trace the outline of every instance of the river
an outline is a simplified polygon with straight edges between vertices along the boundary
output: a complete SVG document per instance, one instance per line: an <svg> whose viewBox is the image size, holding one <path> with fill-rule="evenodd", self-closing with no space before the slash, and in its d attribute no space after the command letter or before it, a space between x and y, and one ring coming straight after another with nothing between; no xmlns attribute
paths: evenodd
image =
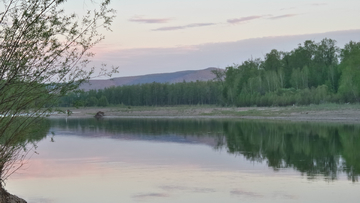
<svg viewBox="0 0 360 203"><path fill-rule="evenodd" d="M36 153L32 154L23 167L10 177L6 185L7 190L31 203L63 203L164 202L273 202L358 202L360 186L358 179L360 172L360 125L273 121L223 120L199 119L188 120L175 119L49 119L50 125L48 134L37 143Z"/></svg>

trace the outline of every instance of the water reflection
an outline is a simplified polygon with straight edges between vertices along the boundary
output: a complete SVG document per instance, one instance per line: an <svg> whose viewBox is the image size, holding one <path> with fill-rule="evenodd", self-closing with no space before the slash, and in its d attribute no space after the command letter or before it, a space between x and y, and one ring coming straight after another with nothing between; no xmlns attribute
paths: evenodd
<svg viewBox="0 0 360 203"><path fill-rule="evenodd" d="M89 138L102 136L116 139L139 140L162 142L205 144L216 149L225 149L230 153L244 156L248 161L265 163L276 171L285 168L292 168L306 175L310 180L319 176L324 177L328 180L337 180L340 173L345 173L350 181L357 182L360 172L360 155L357 151L360 147L360 126L354 125L332 124L322 124L279 122L237 121L200 120L126 119L104 119L100 120L90 119L70 119L66 121L62 119L51 119L52 130L65 134L67 133Z"/></svg>
<svg viewBox="0 0 360 203"><path fill-rule="evenodd" d="M27 155L31 154L36 147L36 144L46 136L48 132L50 127L50 123L48 120L44 120L40 119L35 122L26 118L10 117L2 117L0 124L1 133L0 140L0 190L2 190L3 184L5 180L19 168L22 166L24 160L26 159Z"/></svg>
<svg viewBox="0 0 360 203"><path fill-rule="evenodd" d="M330 125L302 123L269 123L247 122L241 122L237 123L224 123L224 133L226 137L227 147L230 153L241 154L249 160L261 162L266 161L268 165L276 170L283 168L293 168L305 174L310 178L313 178L320 174L324 175L328 179L335 180L340 172L345 172L350 180L357 181L360 171L360 155L357 150L360 146L360 130L359 126L349 125Z"/></svg>

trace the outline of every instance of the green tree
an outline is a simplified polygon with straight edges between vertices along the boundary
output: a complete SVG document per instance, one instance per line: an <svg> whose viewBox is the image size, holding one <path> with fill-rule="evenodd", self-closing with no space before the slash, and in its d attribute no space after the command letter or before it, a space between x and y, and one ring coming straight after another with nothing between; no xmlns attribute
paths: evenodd
<svg viewBox="0 0 360 203"><path fill-rule="evenodd" d="M3 1L2 10L0 14L0 120L0 138L4 140L0 146L0 177L3 182L6 178L3 172L14 169L7 165L9 160L18 159L23 148L17 147L14 143L26 136L26 129L34 125L51 111L59 98L76 89L82 83L90 78L95 69L85 70L90 58L93 54L89 50L96 44L104 38L97 30L101 28L108 30L114 16L114 11L108 8L110 0L103 0L98 10L90 11L79 21L76 14L66 14L60 7L67 1L63 0L13 0L9 1ZM107 70L103 69L100 74L107 74ZM25 114L27 119L16 119L24 116ZM18 127L14 131L14 125ZM1 190L4 185L0 184Z"/></svg>
<svg viewBox="0 0 360 203"><path fill-rule="evenodd" d="M321 77L319 81L318 80L317 85L327 84L332 91L336 92L338 87L338 81L340 76L337 70L339 49L336 45L336 41L334 40L325 38L321 42L317 44L317 48L315 52L314 58L313 60L317 71L317 75Z"/></svg>
<svg viewBox="0 0 360 203"><path fill-rule="evenodd" d="M90 97L87 101L87 106L97 106L98 104L99 103L97 98L95 97Z"/></svg>
<svg viewBox="0 0 360 203"><path fill-rule="evenodd" d="M263 68L268 71L278 71L282 69L283 68L282 61L282 56L283 54L275 49L271 50L270 53L265 54L265 59L263 63Z"/></svg>
<svg viewBox="0 0 360 203"><path fill-rule="evenodd" d="M292 73L291 78L291 82L290 80L292 87L293 87L297 89L301 89L308 88L308 77L309 73L307 66L305 66L302 70L295 68Z"/></svg>
<svg viewBox="0 0 360 203"><path fill-rule="evenodd" d="M105 107L109 105L109 103L106 97L105 96L104 94L102 97L101 95L101 97L98 101L98 106L100 106Z"/></svg>
<svg viewBox="0 0 360 203"><path fill-rule="evenodd" d="M340 57L341 61L339 68L342 74L341 77L339 90L340 94L344 97L345 101L359 101L360 87L360 42L354 42L352 41L345 45L345 47L341 51Z"/></svg>

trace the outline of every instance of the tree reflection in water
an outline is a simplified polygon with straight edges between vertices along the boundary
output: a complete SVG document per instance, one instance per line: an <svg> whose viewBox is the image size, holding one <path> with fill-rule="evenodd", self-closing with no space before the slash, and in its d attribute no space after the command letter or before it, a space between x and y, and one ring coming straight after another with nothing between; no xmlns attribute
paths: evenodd
<svg viewBox="0 0 360 203"><path fill-rule="evenodd" d="M201 142L212 146L216 149L221 148L226 148L229 154L242 154L248 161L262 162L266 162L268 166L277 171L283 168L292 168L306 175L310 179L317 178L317 176L324 177L328 180L337 180L339 173L346 173L350 181L357 182L360 172L360 153L356 150L360 149L360 125L336 124L306 123L251 121L217 120L142 119L106 119L98 121L94 119L68 119L66 123L64 119L51 119L51 125L56 128L67 129L81 131L80 136L109 136L120 139L131 139L154 140L173 142ZM208 141L210 137L213 142Z"/></svg>
<svg viewBox="0 0 360 203"><path fill-rule="evenodd" d="M27 155L34 153L36 149L36 144L45 137L48 133L50 128L50 124L49 120L41 119L29 119L26 117L2 117L0 124L0 129L2 129L0 139L0 202L10 202L15 201L24 202L24 201L8 193L4 188L5 182L9 176L10 176L20 168L23 166L25 160L30 157ZM11 125L7 124L11 123Z"/></svg>
<svg viewBox="0 0 360 203"><path fill-rule="evenodd" d="M276 170L283 168L293 168L305 174L310 178L314 178L318 175L323 175L330 180L335 180L339 172L345 172L350 180L357 181L360 171L360 155L357 150L360 146L360 130L359 126L349 125L294 123L277 123L255 122L240 122L236 123L224 123L224 133L226 137L227 147L230 153L237 154L241 154L249 160L261 162L266 161L269 166Z"/></svg>

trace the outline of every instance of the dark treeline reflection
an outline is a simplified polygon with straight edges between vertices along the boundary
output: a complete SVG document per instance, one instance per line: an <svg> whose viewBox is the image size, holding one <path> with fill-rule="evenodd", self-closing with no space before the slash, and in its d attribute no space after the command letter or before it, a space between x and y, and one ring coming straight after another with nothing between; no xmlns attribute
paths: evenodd
<svg viewBox="0 0 360 203"><path fill-rule="evenodd" d="M228 153L235 154L242 154L248 161L265 162L270 167L276 170L283 168L292 168L304 174L309 178L315 178L320 175L325 177L328 180L336 180L340 172L345 173L350 181L357 181L360 171L360 126L356 125L333 124L276 122L208 120L201 120L129 119L106 119L98 121L93 119L51 119L51 124L53 128L67 129L77 131L81 131L82 136L87 136L96 135L96 133L104 133L109 134L113 137L121 139L125 134L136 139L147 139L151 137L166 141L178 142L182 138L210 145L216 149L222 147L227 149Z"/></svg>
<svg viewBox="0 0 360 203"><path fill-rule="evenodd" d="M345 172L350 180L357 181L360 173L360 154L358 150L360 149L360 130L359 126L349 125L332 125L301 123L272 123L246 122L230 123L226 122L224 125L224 132L229 153L241 154L251 161L266 161L268 165L276 170L283 168L293 168L305 174L311 179L320 174L329 179L336 179L339 172Z"/></svg>
<svg viewBox="0 0 360 203"><path fill-rule="evenodd" d="M86 137L92 137L105 136L117 139L148 140L152 140L170 142L177 142L200 143L208 144L216 148L224 145L223 140L223 123L218 121L202 120L189 120L167 119L103 119L97 120L93 118L91 119L50 119L51 125L55 131L59 128L61 130L67 130L76 131L75 135Z"/></svg>
<svg viewBox="0 0 360 203"><path fill-rule="evenodd" d="M211 134L223 134L223 122L219 121L209 120L200 120L166 119L103 119L97 120L92 118L90 119L50 119L52 127L58 127L64 129L78 130L85 131L96 132L101 131L105 131L109 133L128 133L132 134L153 135L155 136L160 135L168 134L181 135L188 135L199 136Z"/></svg>

